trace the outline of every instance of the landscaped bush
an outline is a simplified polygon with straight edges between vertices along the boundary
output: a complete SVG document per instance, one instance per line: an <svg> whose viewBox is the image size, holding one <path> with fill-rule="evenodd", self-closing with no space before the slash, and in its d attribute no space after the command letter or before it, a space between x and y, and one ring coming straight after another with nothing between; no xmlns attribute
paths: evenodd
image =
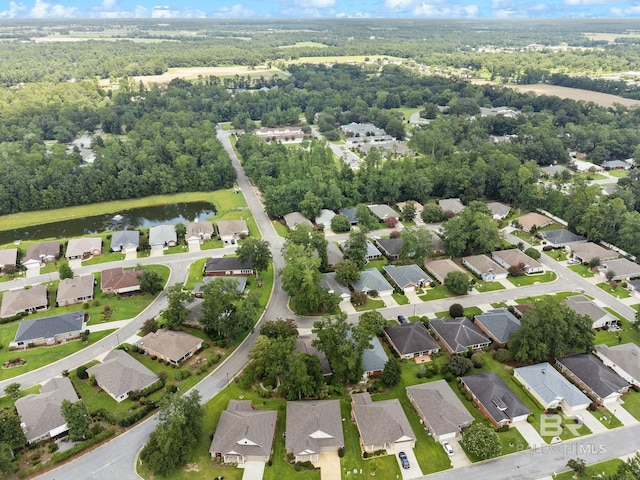
<svg viewBox="0 0 640 480"><path fill-rule="evenodd" d="M143 418L149 413L156 408L155 402L151 402L146 405L134 411L133 413L126 417L122 418L118 421L118 425L122 427L128 427L132 425Z"/></svg>
<svg viewBox="0 0 640 480"><path fill-rule="evenodd" d="M161 379L159 379L151 385L145 388L138 393L140 393L140 397L147 397L152 394L161 389L164 385L164 381Z"/></svg>
<svg viewBox="0 0 640 480"><path fill-rule="evenodd" d="M51 461L54 463L59 463L88 448L99 443L113 435L116 431L112 429L104 431L98 435L90 439L78 444L74 446L69 449L62 452L58 452L54 453L51 457Z"/></svg>
<svg viewBox="0 0 640 480"><path fill-rule="evenodd" d="M505 363L510 361L511 359L511 355L509 351L504 348L500 348L494 352L493 356L495 360L501 363Z"/></svg>
<svg viewBox="0 0 640 480"><path fill-rule="evenodd" d="M87 367L83 365L77 368L76 373L77 378L83 380L88 378Z"/></svg>
<svg viewBox="0 0 640 480"><path fill-rule="evenodd" d="M191 372L187 369L182 369L174 376L175 380L180 381L184 380L190 377L191 376Z"/></svg>
<svg viewBox="0 0 640 480"><path fill-rule="evenodd" d="M116 425L116 420L112 413L103 408L100 408L94 412L90 413L90 415L94 421L105 421L112 425Z"/></svg>

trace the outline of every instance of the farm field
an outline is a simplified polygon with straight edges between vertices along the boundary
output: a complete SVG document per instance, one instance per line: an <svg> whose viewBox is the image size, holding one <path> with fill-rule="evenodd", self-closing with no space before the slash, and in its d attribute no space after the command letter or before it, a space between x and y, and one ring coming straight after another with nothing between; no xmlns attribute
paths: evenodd
<svg viewBox="0 0 640 480"><path fill-rule="evenodd" d="M228 77L237 75L244 76L253 76L257 77L262 76L266 78L276 74L283 76L288 74L276 68L267 69L263 68L252 69L247 66L225 66L223 67L199 67L177 68L171 68L166 72L160 75L137 76L131 77L136 83L141 82L146 85L157 83L161 84L168 83L174 79L180 78L185 79L195 79L201 76L205 76Z"/></svg>

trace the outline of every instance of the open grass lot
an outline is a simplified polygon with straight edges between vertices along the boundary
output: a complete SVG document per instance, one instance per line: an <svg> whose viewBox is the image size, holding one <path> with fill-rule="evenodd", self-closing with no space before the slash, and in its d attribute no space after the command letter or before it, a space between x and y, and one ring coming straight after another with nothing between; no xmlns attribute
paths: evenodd
<svg viewBox="0 0 640 480"><path fill-rule="evenodd" d="M509 276L508 280L517 287L523 286L527 286L532 285L538 283L547 283L556 280L557 276L554 271L547 271L539 274L527 275L517 277L513 277Z"/></svg>
<svg viewBox="0 0 640 480"><path fill-rule="evenodd" d="M577 273L583 277L585 278L589 278L594 276L595 274L591 271L587 265L582 264L578 264L576 265L572 265L568 266L569 269Z"/></svg>
<svg viewBox="0 0 640 480"><path fill-rule="evenodd" d="M626 288L622 288L619 284L614 290L609 283L600 283L596 285L606 292L615 297L620 299L627 298L631 296L630 292Z"/></svg>
<svg viewBox="0 0 640 480"><path fill-rule="evenodd" d="M299 64L308 63L349 63L347 62L363 63L368 60L371 61L385 60L394 61L401 61L404 59L396 57L379 55L345 55L343 56L318 56L300 57L297 59L290 61L289 63Z"/></svg>
<svg viewBox="0 0 640 480"><path fill-rule="evenodd" d="M6 347L11 340L15 337L19 322L12 323L0 326L0 343L4 348L0 352L0 364L3 364L10 359L19 358L26 360L26 365L0 370L0 380L5 380L14 377L50 364L75 353L111 334L113 330L96 332L91 334L86 345L79 341L71 341L64 344L49 347L45 346L24 350L18 350L10 351Z"/></svg>
<svg viewBox="0 0 640 480"><path fill-rule="evenodd" d="M625 462L619 459L613 459L608 461L588 466L587 465L585 477L581 477L586 479L593 478L601 478L596 476L602 473L610 475L616 472L618 466ZM575 480L574 474L573 470L558 474L554 478L557 480Z"/></svg>
<svg viewBox="0 0 640 480"><path fill-rule="evenodd" d="M316 42L310 41L301 41L303 42L298 42L294 44L288 45L283 45L276 47L281 49L300 48L328 48L328 46L324 44Z"/></svg>
<svg viewBox="0 0 640 480"><path fill-rule="evenodd" d="M640 421L640 392L635 391L630 389L627 393L623 395L622 399L624 403L623 407L626 410L638 420Z"/></svg>
<svg viewBox="0 0 640 480"><path fill-rule="evenodd" d="M568 260L567 259L567 252L563 249L557 249L553 250L547 251L542 251L542 253L555 260L559 262Z"/></svg>
<svg viewBox="0 0 640 480"><path fill-rule="evenodd" d="M468 307L464 309L464 316L471 319L475 316L483 313L481 309L475 306L471 306L473 307ZM436 312L435 315L438 318L443 318L450 319L452 318L448 311L444 311L440 312Z"/></svg>
<svg viewBox="0 0 640 480"><path fill-rule="evenodd" d="M517 304L523 304L534 303L538 300L547 296L546 294L541 296L529 297L525 297L515 300ZM566 291L562 292L557 292L553 295L564 299L568 297L576 294L575 292Z"/></svg>

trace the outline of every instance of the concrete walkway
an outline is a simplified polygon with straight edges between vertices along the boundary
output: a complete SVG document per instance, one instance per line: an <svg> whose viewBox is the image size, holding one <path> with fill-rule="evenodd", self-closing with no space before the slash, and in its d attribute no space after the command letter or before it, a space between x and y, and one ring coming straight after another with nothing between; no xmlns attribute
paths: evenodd
<svg viewBox="0 0 640 480"><path fill-rule="evenodd" d="M339 308L348 315L354 314L358 313L355 308L351 303L350 301L344 301L339 304Z"/></svg>
<svg viewBox="0 0 640 480"><path fill-rule="evenodd" d="M407 299L408 299L410 304L418 304L422 303L422 300L415 291L407 291L409 292L405 292L405 295Z"/></svg>
<svg viewBox="0 0 640 480"><path fill-rule="evenodd" d="M536 430L532 425L525 421L524 421L514 423L514 426L523 437L528 444L530 448L536 448L541 447L547 445L543 438L539 434Z"/></svg>
<svg viewBox="0 0 640 480"><path fill-rule="evenodd" d="M200 244L196 242L197 243L189 243L188 246L189 252L200 252L201 250Z"/></svg>
<svg viewBox="0 0 640 480"><path fill-rule="evenodd" d="M340 460L337 452L329 452L325 453L320 453L318 460L318 465L321 471L321 480L341 480L341 475Z"/></svg>
<svg viewBox="0 0 640 480"><path fill-rule="evenodd" d="M457 440L448 440L449 443L454 450L454 454L449 457L451 464L453 468L459 468L468 466L472 464L472 463L469 459Z"/></svg>
<svg viewBox="0 0 640 480"><path fill-rule="evenodd" d="M623 405L619 403L615 406L613 408L609 407L609 409L614 415L617 418L621 421L624 426L635 425L639 423L637 419L626 410Z"/></svg>
<svg viewBox="0 0 640 480"><path fill-rule="evenodd" d="M249 461L244 464L243 480L262 480L264 473L265 463L256 461Z"/></svg>
<svg viewBox="0 0 640 480"><path fill-rule="evenodd" d="M588 411L586 411L577 416L579 416L582 419L584 424L590 429L593 434L607 432L608 430L595 416Z"/></svg>
<svg viewBox="0 0 640 480"><path fill-rule="evenodd" d="M385 295L379 297L384 303L386 308L387 307L395 307L399 306L399 305L396 300L392 295Z"/></svg>

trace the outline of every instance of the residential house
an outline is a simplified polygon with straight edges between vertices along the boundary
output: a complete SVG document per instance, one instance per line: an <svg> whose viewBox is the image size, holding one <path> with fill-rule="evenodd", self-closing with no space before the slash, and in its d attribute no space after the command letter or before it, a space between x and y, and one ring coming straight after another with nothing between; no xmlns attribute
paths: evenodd
<svg viewBox="0 0 640 480"><path fill-rule="evenodd" d="M503 267L486 255L473 255L473 256L462 257L462 264L483 280L483 282L492 282L501 279L506 279L509 273Z"/></svg>
<svg viewBox="0 0 640 480"><path fill-rule="evenodd" d="M523 388L528 391L545 410L561 407L564 414L572 415L587 408L591 402L589 398L585 395L547 362L544 362L539 364L531 365L514 369L514 378L519 381Z"/></svg>
<svg viewBox="0 0 640 480"><path fill-rule="evenodd" d="M18 252L17 248L10 248L8 249L4 249L0 250L0 272L4 272L11 268L15 269L17 265L17 256L18 258L17 252Z"/></svg>
<svg viewBox="0 0 640 480"><path fill-rule="evenodd" d="M331 210L325 209L321 209L320 214L316 216L315 221L316 225L322 225L326 229L331 228L331 220L337 215Z"/></svg>
<svg viewBox="0 0 640 480"><path fill-rule="evenodd" d="M457 271L464 273L470 277L470 275L465 270L449 259L444 259L440 260L436 260L428 261L425 265L426 268L433 276L439 283L444 284L447 275L451 272Z"/></svg>
<svg viewBox="0 0 640 480"><path fill-rule="evenodd" d="M388 218L393 218L399 221L399 215L394 209L389 206L385 204L375 204L368 206L369 210L378 218L383 221Z"/></svg>
<svg viewBox="0 0 640 480"><path fill-rule="evenodd" d="M272 128L264 127L253 130L251 133L261 138L265 141L277 140L282 142L291 141L291 142L300 141L306 137L311 135L311 133L305 133L301 127L293 126L283 126Z"/></svg>
<svg viewBox="0 0 640 480"><path fill-rule="evenodd" d="M606 161L602 162L601 166L606 170L628 170L630 169L632 165L631 164L624 161L618 160L608 160L610 161Z"/></svg>
<svg viewBox="0 0 640 480"><path fill-rule="evenodd" d="M636 280L631 280L627 282L628 289L635 297L640 298L640 279Z"/></svg>
<svg viewBox="0 0 640 480"><path fill-rule="evenodd" d="M79 337L83 329L84 316L84 311L79 311L31 320L21 321L13 341L8 345L11 347L21 347L25 348L29 346L53 345L59 343L65 342Z"/></svg>
<svg viewBox="0 0 640 480"><path fill-rule="evenodd" d="M202 297L204 292L204 287L208 284L214 281L218 280L231 281L235 282L237 292L242 294L246 288L247 284L247 277L241 276L235 276L232 278L225 278L221 279L216 276L205 276L202 282L199 282L194 285L194 295L197 297Z"/></svg>
<svg viewBox="0 0 640 480"><path fill-rule="evenodd" d="M480 330L497 344L503 346L507 344L512 333L520 329L521 324L519 319L505 308L492 309L485 313L475 316L475 324Z"/></svg>
<svg viewBox="0 0 640 480"><path fill-rule="evenodd" d="M398 237L399 238L381 238L376 240L375 242L379 249L385 256L389 261L393 261L398 260L403 243L404 243L402 238Z"/></svg>
<svg viewBox="0 0 640 480"><path fill-rule="evenodd" d="M163 248L172 247L177 245L177 234L174 225L158 225L150 228L149 231L149 245L153 248Z"/></svg>
<svg viewBox="0 0 640 480"><path fill-rule="evenodd" d="M288 401L286 405L286 452L294 455L294 461L299 462L309 461L317 465L321 453L335 453L337 458L338 449L344 448L344 438L341 413L339 400L315 400L313 401Z"/></svg>
<svg viewBox="0 0 640 480"><path fill-rule="evenodd" d="M599 271L602 276L606 277L608 271L614 272L612 280L618 281L625 280L627 281L640 276L640 265L625 258L616 258L618 259L609 260L602 262Z"/></svg>
<svg viewBox="0 0 640 480"><path fill-rule="evenodd" d="M367 348L363 350L362 357L363 369L364 367L363 379L379 376L382 372L388 360L388 357L382 345L377 337L373 337L370 343L372 348Z"/></svg>
<svg viewBox="0 0 640 480"><path fill-rule="evenodd" d="M500 427L513 424L520 421L525 421L531 412L526 406L495 372L489 371L484 373L468 376L461 378L461 382L471 394L475 403L477 404L480 410L496 427Z"/></svg>
<svg viewBox="0 0 640 480"><path fill-rule="evenodd" d="M334 268L336 264L341 263L344 259L344 255L340 249L335 243L331 241L327 243L327 258L328 264L330 268Z"/></svg>
<svg viewBox="0 0 640 480"><path fill-rule="evenodd" d="M192 223L187 223L185 233L185 240L187 244L200 244L213 238L215 234L214 225L209 221L200 221Z"/></svg>
<svg viewBox="0 0 640 480"><path fill-rule="evenodd" d="M249 231L247 223L244 219L239 220L221 220L217 222L218 233L221 241L226 245L235 244L238 239L249 236Z"/></svg>
<svg viewBox="0 0 640 480"><path fill-rule="evenodd" d="M595 402L599 405L606 405L618 402L623 394L629 389L629 383L608 367L594 355L590 353L584 353L567 356L556 360L556 366L572 381Z"/></svg>
<svg viewBox="0 0 640 480"><path fill-rule="evenodd" d="M122 253L136 252L139 246L140 231L136 230L124 230L126 231L113 232L111 238L111 250L115 252L124 252Z"/></svg>
<svg viewBox="0 0 640 480"><path fill-rule="evenodd" d="M366 244L367 248L367 250L365 255L365 259L368 261L379 259L382 255L382 254L378 248L370 241L372 240L367 240Z"/></svg>
<svg viewBox="0 0 640 480"><path fill-rule="evenodd" d="M217 424L209 451L212 458L218 458L227 463L235 463L239 465L244 465L248 462L268 462L272 452L273 438L276 430L277 410L259 410L252 406L250 400L230 400L226 410L223 411Z"/></svg>
<svg viewBox="0 0 640 480"><path fill-rule="evenodd" d="M638 388L640 388L640 347L632 342L613 346L609 346L602 344L595 346L595 353L606 366L610 368L623 379Z"/></svg>
<svg viewBox="0 0 640 480"><path fill-rule="evenodd" d="M362 271L358 281L354 282L352 286L354 290L367 293L376 291L379 296L390 295L393 293L393 288L389 282L383 276L377 268L370 268Z"/></svg>
<svg viewBox="0 0 640 480"><path fill-rule="evenodd" d="M364 452L373 452L379 450L386 450L388 454L415 448L416 438L413 431L398 399L393 399L373 402L369 393L352 394L352 413L359 431L361 447Z"/></svg>
<svg viewBox="0 0 640 480"><path fill-rule="evenodd" d="M534 274L543 272L544 269L541 263L535 260L516 248L507 250L496 251L492 253L492 258L500 265L507 270L512 267L521 267L526 274Z"/></svg>
<svg viewBox="0 0 640 480"><path fill-rule="evenodd" d="M21 421L21 426L28 442L32 444L51 438L57 438L68 431L67 423L62 414L61 407L65 399L75 404L79 399L70 380L65 377L60 378L56 377L43 384L39 394L31 394L16 400L15 406Z"/></svg>
<svg viewBox="0 0 640 480"><path fill-rule="evenodd" d="M39 267L47 263L53 262L60 257L61 246L60 242L54 241L49 242L44 242L28 246L25 256L21 264L27 268L35 267Z"/></svg>
<svg viewBox="0 0 640 480"><path fill-rule="evenodd" d="M568 249L571 256L582 263L587 263L596 258L602 262L612 260L617 258L618 254L612 250L607 249L593 242L583 242L585 243L570 244Z"/></svg>
<svg viewBox="0 0 640 480"><path fill-rule="evenodd" d="M578 173L582 173L599 172L603 171L604 169L601 165L597 165L586 161L575 158L570 159L570 166L574 168Z"/></svg>
<svg viewBox="0 0 640 480"><path fill-rule="evenodd" d="M349 124L340 126L341 132L347 136L347 140L349 143L382 142L393 140L393 137L389 135L382 129L377 127L371 123L359 123L353 122Z"/></svg>
<svg viewBox="0 0 640 480"><path fill-rule="evenodd" d="M581 235L578 235L565 229L555 229L541 232L541 235L546 243L546 244L555 248L563 248L575 244L583 243L587 242L587 238Z"/></svg>
<svg viewBox="0 0 640 480"><path fill-rule="evenodd" d="M81 259L86 259L90 257L102 254L102 239L99 237L88 237L82 238L69 239L65 256L66 260Z"/></svg>
<svg viewBox="0 0 640 480"><path fill-rule="evenodd" d="M618 319L612 314L601 308L598 304L582 294L578 294L566 298L565 303L574 311L578 314L587 316L592 320L592 329L606 328L618 325Z"/></svg>
<svg viewBox="0 0 640 480"><path fill-rule="evenodd" d="M93 274L88 274L68 279L64 279L60 281L58 286L56 300L58 306L65 306L80 303L86 303L93 299L94 295L94 278Z"/></svg>
<svg viewBox="0 0 640 480"><path fill-rule="evenodd" d="M351 292L347 286L343 284L338 280L335 272L331 272L327 273L321 274L321 279L319 283L320 286L328 289L329 293L334 293L340 297L342 301L346 301L350 300L351 296Z"/></svg>
<svg viewBox="0 0 640 480"><path fill-rule="evenodd" d="M416 288L421 288L429 285L432 280L418 265L412 264L403 266L387 265L382 268L392 281L398 288L404 292L412 292L416 290Z"/></svg>
<svg viewBox="0 0 640 480"><path fill-rule="evenodd" d="M114 268L103 270L101 276L101 289L104 294L125 294L140 291L141 287L141 281L139 277L145 272L141 269L128 269L126 270L121 267Z"/></svg>
<svg viewBox="0 0 640 480"><path fill-rule="evenodd" d="M436 341L432 338L426 326L421 322L416 322L384 327L383 331L390 344L398 354L401 359L409 359L433 354L440 351L440 347Z"/></svg>
<svg viewBox="0 0 640 480"><path fill-rule="evenodd" d="M306 354L317 357L320 363L324 376L328 376L332 375L332 370L325 353L318 349L312 345L313 341L317 339L317 335L312 333L307 335L299 335L296 340L295 345L295 349L297 352Z"/></svg>
<svg viewBox="0 0 640 480"><path fill-rule="evenodd" d="M464 209L464 205L459 198L451 198L447 199L442 199L438 201L439 206L441 207L444 212L451 212L456 215L460 213Z"/></svg>
<svg viewBox="0 0 640 480"><path fill-rule="evenodd" d="M459 317L451 320L447 320L443 318L432 319L429 324L429 330L434 333L435 338L440 341L444 347L450 354L463 353L470 349L475 350L479 350L490 345L490 341L470 320L465 317Z"/></svg>
<svg viewBox="0 0 640 480"><path fill-rule="evenodd" d="M354 207L350 207L346 208L340 208L338 211L339 214L341 214L345 215L348 219L351 225L355 225L359 222L358 221L356 217L356 213L357 209Z"/></svg>
<svg viewBox="0 0 640 480"><path fill-rule="evenodd" d="M551 165L549 166L543 167L540 169L542 173L551 177L555 176L556 174L560 175L561 173L565 171L570 172L567 168L561 165Z"/></svg>
<svg viewBox="0 0 640 480"><path fill-rule="evenodd" d="M47 290L45 285L35 285L30 288L25 288L14 290L4 291L2 298L2 303L0 307L0 317L3 318L12 316L22 312L31 313L38 311L45 310L48 306Z"/></svg>
<svg viewBox="0 0 640 480"><path fill-rule="evenodd" d="M601 191L603 195L612 195L620 190L620 187L616 184L607 184L609 185L604 185Z"/></svg>
<svg viewBox="0 0 640 480"><path fill-rule="evenodd" d="M96 384L118 402L125 400L133 392L139 392L150 386L160 379L158 376L123 350L111 350L104 358L102 362L87 369L87 373L95 378Z"/></svg>
<svg viewBox="0 0 640 480"><path fill-rule="evenodd" d="M494 220L504 220L510 212L511 207L503 203L499 202L487 202L487 206L491 212L492 216Z"/></svg>
<svg viewBox="0 0 640 480"><path fill-rule="evenodd" d="M418 202L413 200L410 200L405 202L406 201L396 203L396 206L400 212L404 212L405 208L406 208L407 204L412 203L415 209L416 213L416 219L420 217L420 215L424 208L422 204Z"/></svg>
<svg viewBox="0 0 640 480"><path fill-rule="evenodd" d="M531 232L532 230L541 229L545 227L553 224L553 222L550 218L535 212L532 212L519 217L516 221L525 232Z"/></svg>
<svg viewBox="0 0 640 480"><path fill-rule="evenodd" d="M414 385L406 388L408 398L422 420L428 433L438 442L459 438L461 429L470 426L474 419L464 405L445 380L436 381Z"/></svg>
<svg viewBox="0 0 640 480"><path fill-rule="evenodd" d="M174 331L162 329L149 333L136 343L136 346L142 350L148 355L157 357L176 365L193 355L202 348L203 340L199 338L181 331Z"/></svg>
<svg viewBox="0 0 640 480"><path fill-rule="evenodd" d="M243 261L238 257L224 257L220 258L211 258L207 259L204 270L204 276L246 276L254 274L253 266L250 261Z"/></svg>
<svg viewBox="0 0 640 480"><path fill-rule="evenodd" d="M291 230L295 230L298 224L305 224L311 227L314 227L311 221L305 217L299 212L292 212L287 214L283 216L286 226Z"/></svg>

